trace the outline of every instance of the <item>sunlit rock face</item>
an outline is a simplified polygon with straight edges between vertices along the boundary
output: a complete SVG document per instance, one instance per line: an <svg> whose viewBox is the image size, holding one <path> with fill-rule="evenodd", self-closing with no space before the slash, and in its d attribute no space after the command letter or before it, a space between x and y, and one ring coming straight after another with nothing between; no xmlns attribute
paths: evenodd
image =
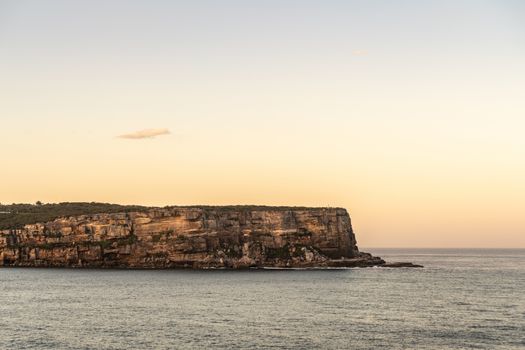
<svg viewBox="0 0 525 350"><path fill-rule="evenodd" d="M27 225L22 229L0 231L0 265L7 266L133 268L174 268L178 267L201 268L299 267L362 266L383 265L384 261L358 250L349 215L345 209L337 208L230 207L170 207L142 212L87 215L57 219L50 222Z"/></svg>

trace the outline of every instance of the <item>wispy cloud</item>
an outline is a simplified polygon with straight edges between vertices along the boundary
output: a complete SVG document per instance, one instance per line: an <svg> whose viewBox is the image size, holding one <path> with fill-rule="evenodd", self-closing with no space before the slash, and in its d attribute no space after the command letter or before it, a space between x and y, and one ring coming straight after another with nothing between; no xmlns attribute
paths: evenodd
<svg viewBox="0 0 525 350"><path fill-rule="evenodd" d="M368 55L368 51L367 50L359 49L358 50L354 50L352 51L352 55L357 56L364 56Z"/></svg>
<svg viewBox="0 0 525 350"><path fill-rule="evenodd" d="M121 135L117 136L120 138L129 139L142 139L153 138L162 135L166 135L171 134L169 130L165 128L160 128L162 129L146 129L126 134Z"/></svg>

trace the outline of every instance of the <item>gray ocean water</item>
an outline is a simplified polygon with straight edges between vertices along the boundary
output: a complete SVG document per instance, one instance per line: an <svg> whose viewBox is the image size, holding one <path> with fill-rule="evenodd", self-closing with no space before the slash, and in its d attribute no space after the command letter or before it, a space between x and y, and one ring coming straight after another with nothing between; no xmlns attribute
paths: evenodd
<svg viewBox="0 0 525 350"><path fill-rule="evenodd" d="M400 269L372 268L339 270L277 271L193 271L169 270L160 271L36 269L0 269L0 349L303 349L525 349L525 250L363 249L392 261L409 261L425 265L423 269Z"/></svg>

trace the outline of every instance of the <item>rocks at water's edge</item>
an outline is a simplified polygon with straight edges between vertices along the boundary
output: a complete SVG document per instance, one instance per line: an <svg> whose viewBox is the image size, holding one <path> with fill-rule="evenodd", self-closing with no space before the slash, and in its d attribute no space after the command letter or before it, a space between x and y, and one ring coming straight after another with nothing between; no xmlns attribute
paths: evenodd
<svg viewBox="0 0 525 350"><path fill-rule="evenodd" d="M99 214L60 218L50 222L26 225L23 229L0 230L0 266L56 267L123 268L230 268L297 267L301 268L318 267L364 267L368 266L411 267L416 266L409 263L387 263L380 258L358 250L349 215L345 209L337 208L228 207L169 207L142 212Z"/></svg>
<svg viewBox="0 0 525 350"><path fill-rule="evenodd" d="M414 264L410 262L389 262L391 263L386 263L381 266L384 267L389 267L394 268L407 267L411 268L416 267L416 268L420 268L424 267L422 265Z"/></svg>

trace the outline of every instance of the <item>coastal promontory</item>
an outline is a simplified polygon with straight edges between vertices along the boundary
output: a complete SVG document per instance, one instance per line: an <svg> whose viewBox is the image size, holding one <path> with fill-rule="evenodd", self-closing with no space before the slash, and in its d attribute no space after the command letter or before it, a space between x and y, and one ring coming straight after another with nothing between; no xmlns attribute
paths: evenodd
<svg viewBox="0 0 525 350"><path fill-rule="evenodd" d="M61 216L47 221L26 223L13 213L4 210L0 216L0 260L0 266L116 268L235 268L286 268L390 266L380 258L359 251L349 215L345 209L339 208L274 207L258 206L198 206L151 208L143 207L118 207L108 207L106 212Z"/></svg>

